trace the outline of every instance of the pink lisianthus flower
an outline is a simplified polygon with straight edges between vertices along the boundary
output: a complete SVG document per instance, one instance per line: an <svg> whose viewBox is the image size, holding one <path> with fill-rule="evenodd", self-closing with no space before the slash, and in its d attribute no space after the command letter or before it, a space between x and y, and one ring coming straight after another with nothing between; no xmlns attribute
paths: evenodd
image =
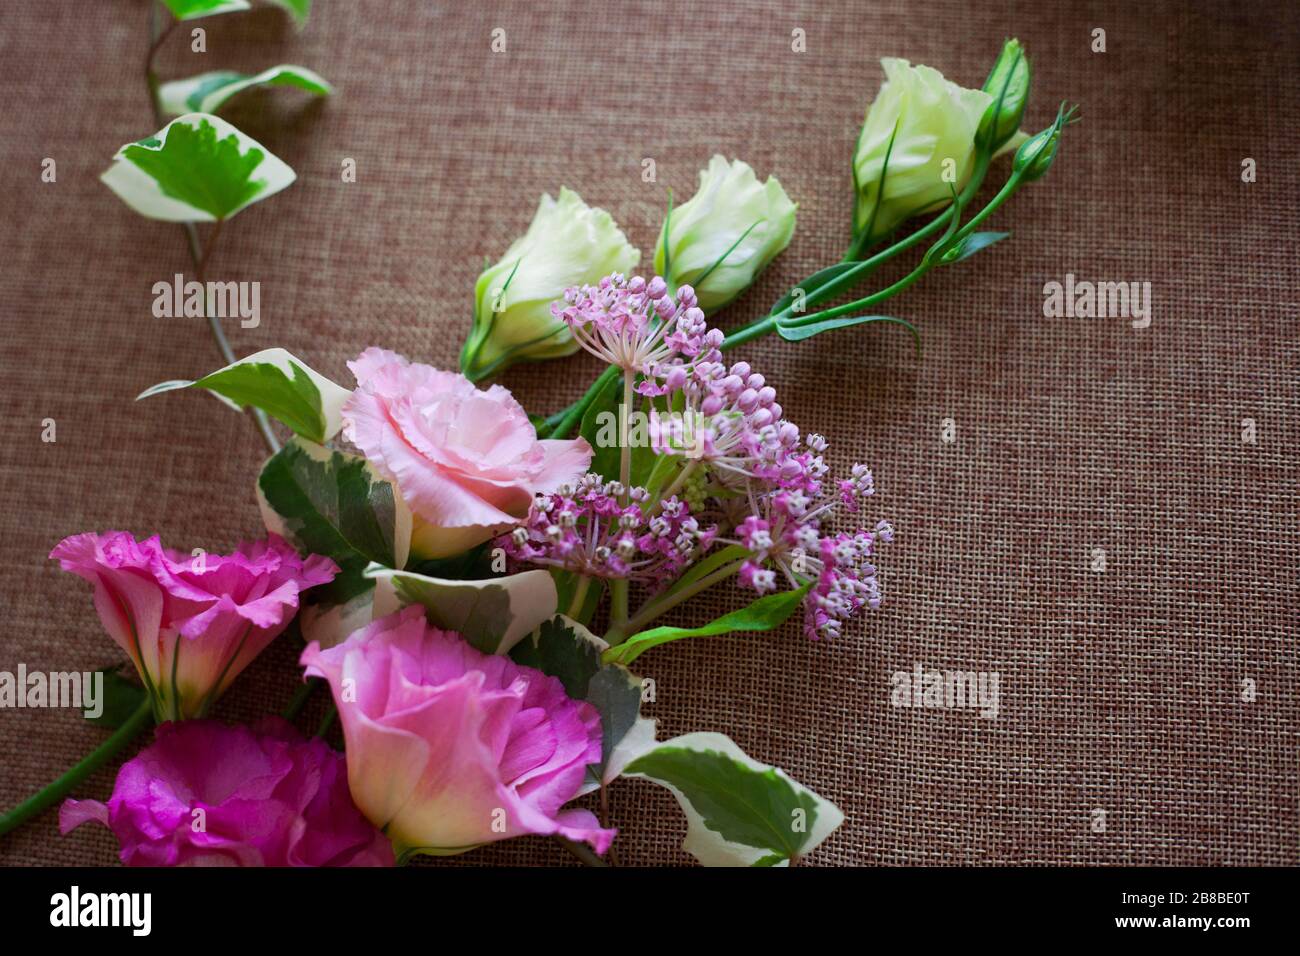
<svg viewBox="0 0 1300 956"><path fill-rule="evenodd" d="M344 434L384 476L395 482L413 514L412 553L418 557L441 557L465 551L516 524L526 516L534 495L551 493L585 473L594 454L586 440L540 440L521 405L500 385L479 389L463 375L412 362L390 351L371 347L349 364L358 386L343 408Z"/></svg>
<svg viewBox="0 0 1300 956"><path fill-rule="evenodd" d="M313 555L303 560L286 541L275 535L259 541L242 543L232 555L183 555L163 547L157 535L141 542L125 532L75 534L61 542L49 556L94 586L94 605L106 630L133 662L152 700L158 720L201 717L247 665L288 625L298 606L300 591L332 580L339 569L329 558Z"/></svg>
<svg viewBox="0 0 1300 956"><path fill-rule="evenodd" d="M315 641L301 655L307 673L329 681L345 735L349 780L354 801L371 822L382 828L399 849L441 854L458 853L492 841L527 834L555 834L587 842L603 854L617 831L601 828L592 812L561 807L578 793L588 765L600 760L602 743L600 715L590 703L570 700L559 680L500 656L481 654L457 635L428 626L422 607L412 606L374 622L341 644L323 651Z"/></svg>
<svg viewBox="0 0 1300 956"><path fill-rule="evenodd" d="M108 827L120 842L122 863L137 866L390 866L395 863L390 842L357 810L348 793L344 758L319 739L303 739L289 723L272 716L251 727L230 727L210 719L160 725L155 742L121 767L109 802L67 800L60 809L59 824L63 834L91 820Z"/></svg>

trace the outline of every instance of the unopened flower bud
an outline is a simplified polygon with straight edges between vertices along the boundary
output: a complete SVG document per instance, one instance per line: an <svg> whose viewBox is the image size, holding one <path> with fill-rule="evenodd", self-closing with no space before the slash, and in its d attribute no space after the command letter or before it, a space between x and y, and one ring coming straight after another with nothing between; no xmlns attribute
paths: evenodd
<svg viewBox="0 0 1300 956"><path fill-rule="evenodd" d="M993 99L981 122L977 139L981 143L987 143L995 153L1014 137L1019 129L1027 101L1030 87L1030 67L1023 48L1017 39L1009 39L1005 44L983 88Z"/></svg>
<svg viewBox="0 0 1300 956"><path fill-rule="evenodd" d="M854 177L857 190L854 232L867 234L864 247L885 236L910 217L943 207L966 184L971 172L980 122L994 98L982 90L967 90L945 79L941 73L927 66L911 66L907 60L885 57L881 62L887 77L866 115L854 161Z"/></svg>
<svg viewBox="0 0 1300 956"><path fill-rule="evenodd" d="M738 160L729 163L722 155L714 155L699 177L699 188L691 200L672 210L660 233L655 262L656 272L669 272L678 283L691 283L700 308L710 314L719 310L748 287L763 268L789 244L795 225L796 209L775 176L761 183L750 166Z"/></svg>
<svg viewBox="0 0 1300 956"><path fill-rule="evenodd" d="M528 231L509 248L502 259L481 274L476 285L474 325L461 353L461 370L472 380L478 380L519 360L541 360L571 354L579 349L567 325L551 311L552 302L565 296L568 288L593 282L612 273L633 268L640 259L639 251L633 248L606 211L586 205L578 194L562 188L558 200L544 194Z"/></svg>

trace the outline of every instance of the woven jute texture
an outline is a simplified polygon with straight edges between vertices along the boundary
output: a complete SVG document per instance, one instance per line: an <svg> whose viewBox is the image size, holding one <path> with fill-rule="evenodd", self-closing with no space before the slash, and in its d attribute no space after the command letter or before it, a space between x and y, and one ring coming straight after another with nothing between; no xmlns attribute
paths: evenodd
<svg viewBox="0 0 1300 956"><path fill-rule="evenodd" d="M669 187L681 201L715 151L777 175L800 208L793 245L723 318L729 324L761 314L792 283L843 254L852 204L848 161L862 113L880 84L880 56L903 56L978 87L1004 37L1020 36L1034 61L1034 92L1026 127L1046 126L1063 98L1082 104L1049 177L1025 189L993 219L1012 238L911 288L887 308L921 327L923 356L897 328L865 327L795 344L762 340L742 352L777 388L789 418L830 438L835 465L868 461L879 485L867 517L889 517L899 534L881 560L887 604L833 643L809 643L796 630L684 642L646 654L637 669L655 679L660 736L715 729L835 802L847 818L809 864L1291 864L1297 849L1297 279L1300 9L1295 4L962 2L476 3L320 0L301 34L272 8L202 20L173 35L157 61L164 77L292 62L315 68L339 86L326 102L287 89L245 94L224 115L296 168L298 183L229 223L212 260L212 278L261 282L261 327L229 330L238 353L283 345L342 383L347 360L372 343L454 368L478 269L523 230L541 193L566 185L611 213L643 251L652 249ZM189 268L179 227L138 219L97 180L117 147L154 131L142 77L148 16L143 1L5 3L0 19L2 385L7 435L0 447L0 670L84 670L117 660L83 584L45 559L62 536L85 530L157 531L172 547L221 549L262 530L251 492L263 452L247 419L196 392L132 401L146 385L199 375L221 364L202 320L153 318L151 285ZM12 806L104 738L72 710L0 710L0 804ZM683 820L667 793L639 780L615 786L611 803L624 863L683 864ZM890 676L916 667L999 673L999 713L891 707ZM1045 318L1044 284L1077 280L1151 283L1152 323L1138 330L1128 318ZM99 827L60 837L51 811L0 843L8 864L114 863L116 843ZM295 688L297 647L283 638L239 680L219 716L242 721L282 708ZM586 356L508 372L502 379L530 409L549 412L580 394L598 369ZM459 863L573 863L558 846L537 837L472 852ZM731 591L698 599L675 619L696 624L735 605ZM106 767L77 792L105 799L114 775ZM205 28L207 53L191 53L189 27ZM323 712L318 699L300 720L309 732ZM57 182L40 181L44 158L57 161ZM1243 159L1254 159L1258 181L1242 182ZM42 442L43 419L55 420L57 442ZM643 182L643 159L655 159L657 182ZM505 30L506 51L491 52L493 29ZM342 182L343 160L356 160L356 182ZM792 51L793 30L806 31L806 53Z"/></svg>

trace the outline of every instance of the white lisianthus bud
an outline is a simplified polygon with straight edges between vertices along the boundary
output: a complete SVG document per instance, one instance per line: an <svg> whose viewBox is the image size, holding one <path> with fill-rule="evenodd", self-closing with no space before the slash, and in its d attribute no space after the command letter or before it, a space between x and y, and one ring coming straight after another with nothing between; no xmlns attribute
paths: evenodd
<svg viewBox="0 0 1300 956"><path fill-rule="evenodd" d="M713 155L707 168L700 172L698 192L686 203L671 209L660 234L655 257L655 272L670 279L675 286L692 285L702 311L711 314L726 305L752 283L759 272L789 244L795 226L796 208L774 175L761 183L749 165L737 159L729 163L722 155Z"/></svg>
<svg viewBox="0 0 1300 956"><path fill-rule="evenodd" d="M1006 41L983 88L993 99L993 107L984 115L979 134L980 140L997 152L1010 146L1012 152L1028 137L1018 131L1027 105L1030 82L1030 66L1022 45L1017 39Z"/></svg>
<svg viewBox="0 0 1300 956"><path fill-rule="evenodd" d="M961 88L930 67L910 65L906 60L885 57L881 62L887 78L866 115L854 158L854 176L856 189L855 234L868 233L860 245L865 248L886 235L909 217L943 207L966 184L972 169L977 134L982 119L993 98L986 91Z"/></svg>
<svg viewBox="0 0 1300 956"><path fill-rule="evenodd" d="M512 244L500 260L481 273L476 284L474 325L461 353L461 371L472 380L478 380L519 360L541 360L571 354L579 348L566 324L552 315L551 303L562 299L566 288L596 282L607 274L634 270L641 257L605 210L588 206L577 193L562 187L558 200L544 194L527 232Z"/></svg>

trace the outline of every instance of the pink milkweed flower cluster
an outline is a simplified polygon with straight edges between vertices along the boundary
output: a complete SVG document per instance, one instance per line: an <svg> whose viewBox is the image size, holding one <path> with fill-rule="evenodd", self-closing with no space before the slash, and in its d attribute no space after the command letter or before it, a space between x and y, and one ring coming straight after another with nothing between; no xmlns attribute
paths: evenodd
<svg viewBox="0 0 1300 956"><path fill-rule="evenodd" d="M240 544L235 553L184 555L163 547L157 534L141 542L124 532L74 534L57 545L50 554L64 570L82 577L94 587L94 604L105 629L137 668L159 720L201 717L242 671L288 624L298 607L301 591L331 581L340 570L332 560L315 554L304 559L280 536Z"/></svg>
<svg viewBox="0 0 1300 956"><path fill-rule="evenodd" d="M340 644L323 651L315 641L301 655L307 674L328 680L344 731L351 794L363 813L389 836L400 849L438 854L460 853L489 842L526 834L555 834L589 843L603 854L616 833L601 827L591 811L562 807L579 793L590 766L602 756L601 717L591 703L569 699L560 680L501 656L481 654L458 635L428 626L422 606L414 605L372 623Z"/></svg>
<svg viewBox="0 0 1300 956"><path fill-rule="evenodd" d="M748 515L735 527L738 542L752 554L739 571L738 582L760 593L775 590L780 578L797 587L802 576L813 581L805 600L805 633L812 638L840 636L843 624L865 608L877 609L881 603L881 588L873 561L877 544L893 541L893 528L883 519L871 530L860 529L852 533L827 533L822 526L823 519L841 506L856 512L860 500L875 493L871 473L861 464L853 466L853 479L839 482L838 495L815 500L822 487L820 479L805 478L801 483L778 478L775 489L756 498L757 512ZM806 461L809 475L823 473L825 469L819 454ZM824 450L825 440L813 434L808 441L813 448Z"/></svg>
<svg viewBox="0 0 1300 956"><path fill-rule="evenodd" d="M304 739L286 720L267 718L250 728L201 719L160 725L154 742L120 768L109 802L66 800L59 813L59 826L64 834L86 822L95 822L110 829L119 842L122 863L132 866L389 866L395 861L389 840L360 814L349 794L343 756L318 739Z"/></svg>
<svg viewBox="0 0 1300 956"><path fill-rule="evenodd" d="M643 507L650 495L642 486L624 490L618 481L605 482L599 475L589 473L571 487L537 499L527 521L498 542L510 557L517 561L546 565L598 578L629 578L661 586L675 579L702 553L709 548L718 531L716 524L703 528L684 503L671 496L653 509Z"/></svg>
<svg viewBox="0 0 1300 956"><path fill-rule="evenodd" d="M679 575L713 543L741 546L750 553L736 573L740 585L763 594L784 584L794 589L806 586L804 629L810 638L838 637L845 622L882 601L874 555L879 544L892 541L893 531L887 521L849 533L832 530L837 512L854 513L875 488L867 466L856 463L847 478L832 482L821 435L803 436L798 426L787 420L774 388L745 361L728 365L721 359L725 333L709 327L690 287L682 287L674 300L663 279L624 278L616 273L593 285L570 290L556 311L590 352L640 378L635 391L660 402L674 414L650 417L649 442L654 453L682 458L681 469L661 502L640 490L637 498L611 497L601 476L588 476L582 495L537 497L527 522L501 542L517 560L554 565L597 577L644 577L661 584ZM676 551L646 549L640 530L655 521L689 523L684 527L668 524Z"/></svg>
<svg viewBox="0 0 1300 956"><path fill-rule="evenodd" d="M599 284L566 288L563 306L558 302L552 305L553 314L567 325L583 348L615 367L636 372L657 364L692 346L688 329L698 329L717 339L714 347L721 344L721 332L714 335L704 328L704 313L699 309L694 291L689 285L680 286L675 297L669 294L666 280L656 276L648 282L638 275L629 279L616 272L601 279ZM696 342L697 349L704 347L702 342Z"/></svg>

